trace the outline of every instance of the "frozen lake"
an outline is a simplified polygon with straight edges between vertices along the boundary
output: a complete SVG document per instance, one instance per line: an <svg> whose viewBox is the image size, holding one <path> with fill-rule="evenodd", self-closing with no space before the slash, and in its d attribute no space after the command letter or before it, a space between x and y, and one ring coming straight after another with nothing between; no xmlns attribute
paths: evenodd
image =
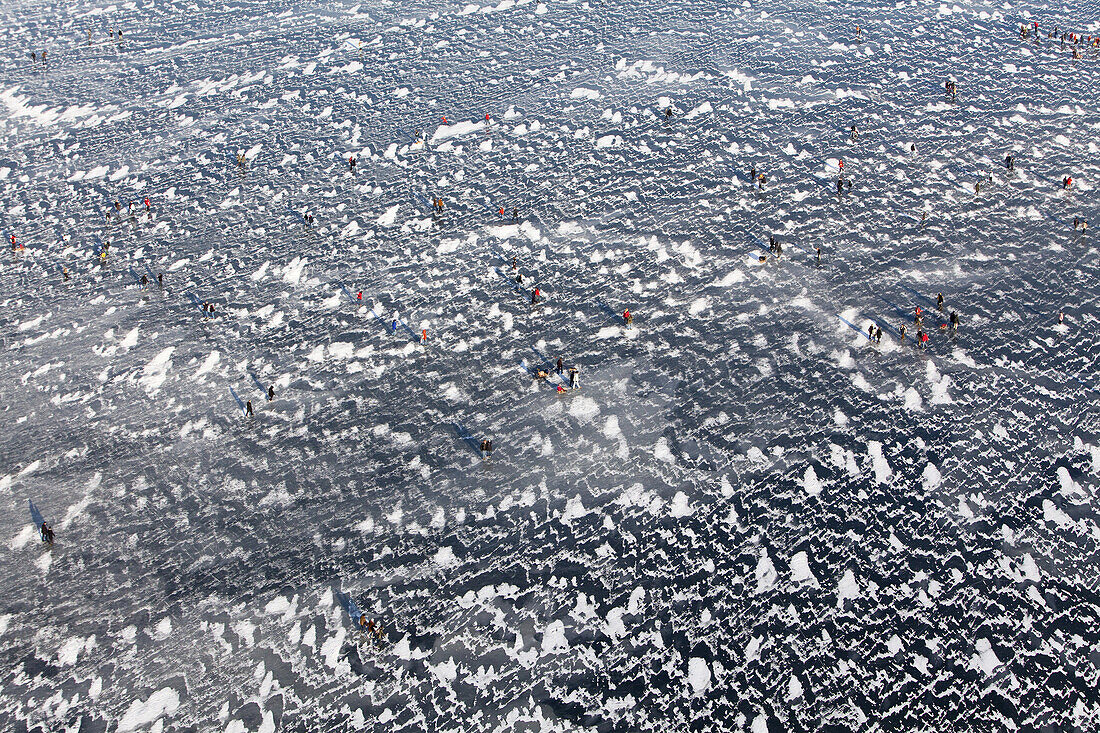
<svg viewBox="0 0 1100 733"><path fill-rule="evenodd" d="M98 3L21 0L0 6L0 220L8 246L0 273L0 728L19 731L275 731L1096 730L1100 716L1098 253L1095 231L1100 160L1100 19L1079 4L980 3L628 2ZM52 550L39 541L28 500L57 532ZM375 640L356 627L359 612L383 627ZM917 349L917 307L930 340Z"/></svg>

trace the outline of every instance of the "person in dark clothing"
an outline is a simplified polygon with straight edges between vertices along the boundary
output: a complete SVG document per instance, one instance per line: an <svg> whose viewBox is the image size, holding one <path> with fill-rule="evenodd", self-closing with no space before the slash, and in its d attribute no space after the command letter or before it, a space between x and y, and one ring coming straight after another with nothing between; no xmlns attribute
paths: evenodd
<svg viewBox="0 0 1100 733"><path fill-rule="evenodd" d="M254 414L253 408L251 400L247 400L245 411L247 416L253 416Z"/></svg>
<svg viewBox="0 0 1100 733"><path fill-rule="evenodd" d="M937 309L942 313L944 309L944 298L942 293L937 293Z"/></svg>
<svg viewBox="0 0 1100 733"><path fill-rule="evenodd" d="M671 118L673 116L673 112L671 107L667 107L665 111L665 114L666 120Z"/></svg>
<svg viewBox="0 0 1100 733"><path fill-rule="evenodd" d="M559 375L563 373L564 369L563 358L559 357L556 363L556 370Z"/></svg>
<svg viewBox="0 0 1100 733"><path fill-rule="evenodd" d="M959 324L959 317L955 311L951 311L949 317L952 332L956 332L958 328Z"/></svg>
<svg viewBox="0 0 1100 733"><path fill-rule="evenodd" d="M273 401L275 394L275 390L273 385L269 385L267 393L267 401Z"/></svg>
<svg viewBox="0 0 1100 733"><path fill-rule="evenodd" d="M143 274L141 278L141 285L142 289L146 289L148 286L148 279L147 275Z"/></svg>
<svg viewBox="0 0 1100 733"><path fill-rule="evenodd" d="M514 207L513 209L512 216L513 221L518 221L519 217L519 212L518 207Z"/></svg>
<svg viewBox="0 0 1100 733"><path fill-rule="evenodd" d="M579 386L579 371L576 367L572 367L569 371L569 385L570 389L577 389Z"/></svg>
<svg viewBox="0 0 1100 733"><path fill-rule="evenodd" d="M1014 171L1014 161L1013 156L1010 154L1006 156L1006 168L1010 171Z"/></svg>
<svg viewBox="0 0 1100 733"><path fill-rule="evenodd" d="M881 343L882 331L881 327L876 327L875 338L875 343Z"/></svg>
<svg viewBox="0 0 1100 733"><path fill-rule="evenodd" d="M158 273L157 278L159 287L160 286L163 290L164 284L164 282L163 273Z"/></svg>

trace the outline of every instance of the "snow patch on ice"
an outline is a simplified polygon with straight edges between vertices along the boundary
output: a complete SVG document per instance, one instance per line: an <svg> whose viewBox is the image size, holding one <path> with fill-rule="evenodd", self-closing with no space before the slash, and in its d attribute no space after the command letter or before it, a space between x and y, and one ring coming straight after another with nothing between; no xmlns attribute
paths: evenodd
<svg viewBox="0 0 1100 733"><path fill-rule="evenodd" d="M698 657L691 657L688 663L688 679L693 695L699 695L706 691L709 687L711 682L711 672L705 660Z"/></svg>
<svg viewBox="0 0 1100 733"><path fill-rule="evenodd" d="M180 707L180 699L179 694L176 690L166 687L155 692L146 700L134 700L118 722L117 731L122 733L151 725L162 717L171 715Z"/></svg>

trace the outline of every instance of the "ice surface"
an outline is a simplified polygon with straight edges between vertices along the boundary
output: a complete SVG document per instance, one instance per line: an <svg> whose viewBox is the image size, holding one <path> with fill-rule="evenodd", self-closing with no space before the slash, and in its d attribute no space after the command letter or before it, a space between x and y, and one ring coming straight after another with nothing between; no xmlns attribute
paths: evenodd
<svg viewBox="0 0 1100 733"><path fill-rule="evenodd" d="M0 643L0 728L19 730L629 730L1096 729L1098 563L1097 243L1071 222L1096 216L1097 51L1018 35L1025 19L1096 36L1095 19L1071 4L636 3L481 0L474 4L11 4L5 11L0 100L2 228L26 246L0 261L3 294ZM562 359L581 368L581 390L562 392L526 371ZM45 548L26 508L32 498L59 535ZM367 639L350 616L352 607L383 623L382 639ZM915 306L924 308L929 348L913 348ZM963 317L957 336L944 328L951 309ZM959 80L958 101L942 95L946 78ZM836 195L841 160L852 190Z"/></svg>

